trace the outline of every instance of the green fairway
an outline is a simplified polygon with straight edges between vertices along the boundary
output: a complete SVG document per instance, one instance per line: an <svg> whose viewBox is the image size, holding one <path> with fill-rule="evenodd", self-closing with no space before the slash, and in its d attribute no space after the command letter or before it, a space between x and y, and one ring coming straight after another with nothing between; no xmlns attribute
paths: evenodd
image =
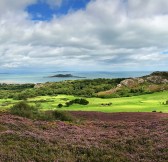
<svg viewBox="0 0 168 162"><path fill-rule="evenodd" d="M162 104L165 103L168 99L168 91L163 91L165 92L160 92L138 96L129 97L117 98L108 99L94 98L85 98L89 101L89 105L84 105L74 104L69 107L62 106L64 107L60 108L57 108L57 105L60 103L64 105L68 101L72 100L76 98L81 98L67 95L49 96L41 96L33 98L28 99L29 103L34 105L35 104L39 106L41 110L57 110L78 111L91 111L112 112L150 112L155 111L160 112L160 111L164 112L168 112L168 105ZM1 99L0 102L0 109L3 110L8 109L13 103L18 102L18 101L10 99ZM111 106L107 104L112 103Z"/></svg>
<svg viewBox="0 0 168 162"><path fill-rule="evenodd" d="M73 111L93 111L112 112L151 112L155 110L157 111L168 112L168 105L164 105L163 102L167 102L165 101L168 100L168 91L164 91L166 92L161 92L150 94L138 96L131 97L115 98L109 99L91 98L87 98L88 102L89 100L89 105L84 106L84 105L73 104L72 106L68 107L57 108L57 106L60 102L64 105L68 100L71 100L79 97L77 97L65 95L59 95L55 97L46 96L44 97L39 97L31 99L29 99L29 101L33 101L46 100L46 102L41 102L41 107L45 110L51 110L55 109ZM113 104L109 106L105 104L111 103Z"/></svg>

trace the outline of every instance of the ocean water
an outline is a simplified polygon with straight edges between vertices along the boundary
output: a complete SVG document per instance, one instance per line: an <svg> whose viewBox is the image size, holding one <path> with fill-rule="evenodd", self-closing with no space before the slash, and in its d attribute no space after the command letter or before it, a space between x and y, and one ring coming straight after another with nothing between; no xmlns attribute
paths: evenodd
<svg viewBox="0 0 168 162"><path fill-rule="evenodd" d="M66 80L86 79L105 78L124 78L135 77L139 77L143 76L148 75L153 72L145 71L128 71L110 72L94 72L96 71L85 72L65 71L58 71L54 72L50 72L24 73L0 73L0 83L37 83L52 82L56 82ZM52 78L48 76L58 75L56 74L72 74L73 76L84 77L86 78L77 78L73 77L65 78L60 78L54 77Z"/></svg>

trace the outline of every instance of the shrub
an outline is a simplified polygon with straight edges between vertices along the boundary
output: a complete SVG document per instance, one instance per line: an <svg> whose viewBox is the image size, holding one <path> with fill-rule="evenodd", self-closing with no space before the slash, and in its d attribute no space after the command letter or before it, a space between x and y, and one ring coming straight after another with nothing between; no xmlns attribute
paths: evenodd
<svg viewBox="0 0 168 162"><path fill-rule="evenodd" d="M64 121L73 121L74 119L68 112L58 111L53 111L52 114L53 112L54 119Z"/></svg>
<svg viewBox="0 0 168 162"><path fill-rule="evenodd" d="M90 102L85 99L80 98L82 99L77 99L73 100L73 103L84 105L88 105L89 103Z"/></svg>
<svg viewBox="0 0 168 162"><path fill-rule="evenodd" d="M46 120L52 121L53 120L69 121L74 121L74 117L67 112L63 111L46 111L42 117L41 115L41 119Z"/></svg>
<svg viewBox="0 0 168 162"><path fill-rule="evenodd" d="M81 99L83 98L79 99L75 99L68 102L66 102L66 106L68 107L73 104L75 104L88 105L89 103L90 102L85 99Z"/></svg>
<svg viewBox="0 0 168 162"><path fill-rule="evenodd" d="M112 105L111 101L110 103L102 103L101 106L111 106Z"/></svg>
<svg viewBox="0 0 168 162"><path fill-rule="evenodd" d="M58 108L62 108L64 106L62 104L58 104L57 106Z"/></svg>
<svg viewBox="0 0 168 162"><path fill-rule="evenodd" d="M33 117L33 119L36 118L37 114L38 116L38 110L33 106L28 105L26 101L23 101L19 102L14 105L10 108L10 112L11 114L20 116L30 118L32 119Z"/></svg>
<svg viewBox="0 0 168 162"><path fill-rule="evenodd" d="M53 111L39 112L38 109L33 106L30 106L26 101L22 101L15 104L15 105L11 107L10 112L11 114L32 119L42 120L51 121L55 120L68 121L73 121L74 119L68 112L58 111Z"/></svg>

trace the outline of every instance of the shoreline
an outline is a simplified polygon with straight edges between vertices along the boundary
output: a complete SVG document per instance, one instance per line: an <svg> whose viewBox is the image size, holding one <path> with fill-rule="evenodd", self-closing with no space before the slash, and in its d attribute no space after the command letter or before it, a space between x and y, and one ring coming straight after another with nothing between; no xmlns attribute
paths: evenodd
<svg viewBox="0 0 168 162"><path fill-rule="evenodd" d="M25 74L20 74L16 75L10 74L0 75L0 84L38 84L38 83L42 84L48 82L57 82L71 80L75 80L86 79L90 80L102 78L105 79L109 79L126 78L133 78L145 76L150 74L153 72L147 72L141 71L143 72L136 71L138 72L106 72L102 73L101 71L100 73L94 72L96 73L90 72L86 73L80 72L77 73L75 72L71 74L74 77L51 77L50 73L46 73L42 75L40 74L42 73L37 73L37 75L36 76L33 72L32 76L30 73L29 75ZM61 74L64 75L68 75L66 74ZM56 74L56 76L58 75L60 74ZM77 77L80 76L82 77Z"/></svg>
<svg viewBox="0 0 168 162"><path fill-rule="evenodd" d="M9 85L18 85L31 84L42 84L40 83L25 82L21 82L7 81L0 81L0 85L4 84Z"/></svg>

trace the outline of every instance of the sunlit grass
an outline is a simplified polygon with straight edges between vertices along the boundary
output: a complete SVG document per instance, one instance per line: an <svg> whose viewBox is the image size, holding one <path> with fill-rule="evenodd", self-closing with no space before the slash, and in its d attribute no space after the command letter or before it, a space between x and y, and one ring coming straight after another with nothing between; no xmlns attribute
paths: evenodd
<svg viewBox="0 0 168 162"><path fill-rule="evenodd" d="M78 111L91 111L112 112L150 112L155 111L160 112L168 112L168 105L164 105L163 103L165 103L168 98L168 91L163 91L165 92L158 92L156 93L137 96L130 97L114 98L110 99L92 98L87 98L88 102L89 100L89 105L83 106L85 105L74 104L69 107L62 106L64 107L60 108L57 108L57 105L60 103L64 105L67 101L72 100L76 98L82 98L80 97L76 97L68 95L48 96L41 96L33 98L28 99L28 102L31 104L39 103L40 105L41 110L57 110ZM0 99L0 109L3 110L8 109L13 103L17 102L16 100L8 99ZM101 104L109 104L107 103L111 103L113 104L109 106L105 106ZM4 106L8 101L10 103L5 105L7 106Z"/></svg>

